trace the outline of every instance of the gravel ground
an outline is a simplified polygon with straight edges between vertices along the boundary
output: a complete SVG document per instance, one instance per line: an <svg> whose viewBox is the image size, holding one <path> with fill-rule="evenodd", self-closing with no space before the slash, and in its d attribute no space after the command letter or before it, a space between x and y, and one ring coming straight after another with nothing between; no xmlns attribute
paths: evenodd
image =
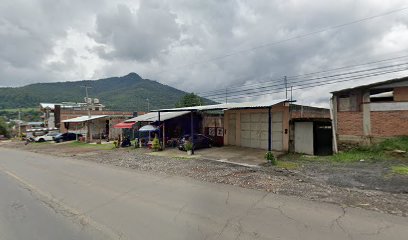
<svg viewBox="0 0 408 240"><path fill-rule="evenodd" d="M307 167L296 170L289 170L267 165L257 168L250 168L231 164L199 159L180 159L148 155L148 150L142 149L129 149L97 150L93 148L78 147L74 148L66 144L59 144L57 149L54 144L30 144L26 146L20 143L4 143L0 146L24 149L25 150L61 156L107 164L163 175L173 175L189 177L203 181L226 184L276 193L337 204L344 206L358 207L408 217L408 195L403 191L387 192L380 189L376 190L352 187L346 184L341 184L339 179L345 179L341 172L329 175L330 171L319 172L317 168ZM344 168L344 172L350 171L350 168Z"/></svg>

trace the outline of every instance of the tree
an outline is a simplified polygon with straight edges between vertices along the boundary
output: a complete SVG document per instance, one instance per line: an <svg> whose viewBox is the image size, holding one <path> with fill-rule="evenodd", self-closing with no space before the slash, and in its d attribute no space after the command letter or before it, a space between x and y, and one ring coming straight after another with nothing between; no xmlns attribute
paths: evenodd
<svg viewBox="0 0 408 240"><path fill-rule="evenodd" d="M198 106L202 104L202 99L197 95L193 93L189 93L185 95L176 103L176 107L187 107Z"/></svg>
<svg viewBox="0 0 408 240"><path fill-rule="evenodd" d="M1 116L0 119L0 135L4 135L6 137L10 137L10 134L9 127L5 121Z"/></svg>

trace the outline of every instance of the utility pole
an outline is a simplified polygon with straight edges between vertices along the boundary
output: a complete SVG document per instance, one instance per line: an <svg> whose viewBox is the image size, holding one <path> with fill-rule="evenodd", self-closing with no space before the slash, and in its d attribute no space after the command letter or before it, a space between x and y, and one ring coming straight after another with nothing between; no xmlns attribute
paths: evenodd
<svg viewBox="0 0 408 240"><path fill-rule="evenodd" d="M93 87L85 86L81 86L79 87L85 88L86 96L86 104L88 112L88 119L92 118L91 117L91 113L89 101L88 90L89 89ZM88 121L86 122L87 130L87 134L86 141L89 142L91 141L91 135L90 122ZM78 132L76 133L76 137L77 139Z"/></svg>
<svg viewBox="0 0 408 240"><path fill-rule="evenodd" d="M18 135L20 139L21 137L21 111L19 107L18 112Z"/></svg>
<svg viewBox="0 0 408 240"><path fill-rule="evenodd" d="M228 103L228 91L226 87L225 90L225 103Z"/></svg>
<svg viewBox="0 0 408 240"><path fill-rule="evenodd" d="M293 94L292 96L293 92L293 86L291 86L290 89L290 100L292 103L293 99Z"/></svg>
<svg viewBox="0 0 408 240"><path fill-rule="evenodd" d="M288 93L287 80L287 76L284 76L284 80L285 90L285 98L288 99Z"/></svg>
<svg viewBox="0 0 408 240"><path fill-rule="evenodd" d="M86 96L86 102L88 113L88 118L92 117L91 116L89 101L88 98L89 100L88 93L88 89L92 88L93 87L85 86L80 86L81 88L85 88Z"/></svg>

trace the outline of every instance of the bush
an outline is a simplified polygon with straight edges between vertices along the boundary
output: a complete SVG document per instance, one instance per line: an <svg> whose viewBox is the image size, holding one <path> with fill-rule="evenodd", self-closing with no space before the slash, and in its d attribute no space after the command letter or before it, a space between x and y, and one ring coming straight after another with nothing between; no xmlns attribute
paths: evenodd
<svg viewBox="0 0 408 240"><path fill-rule="evenodd" d="M157 135L152 141L152 149L158 151L161 149L160 143L158 137L157 139Z"/></svg>
<svg viewBox="0 0 408 240"><path fill-rule="evenodd" d="M268 151L265 155L265 159L270 163L273 165L276 165L277 163L277 161L275 157L271 151Z"/></svg>
<svg viewBox="0 0 408 240"><path fill-rule="evenodd" d="M193 145L190 141L186 141L184 144L184 147L186 151L191 151L193 149Z"/></svg>

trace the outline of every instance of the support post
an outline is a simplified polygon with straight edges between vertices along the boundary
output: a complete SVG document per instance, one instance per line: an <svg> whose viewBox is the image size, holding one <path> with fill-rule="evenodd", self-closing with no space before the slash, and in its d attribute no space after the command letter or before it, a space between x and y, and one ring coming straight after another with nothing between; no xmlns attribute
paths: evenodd
<svg viewBox="0 0 408 240"><path fill-rule="evenodd" d="M269 152L272 151L272 118L271 107L269 107L268 110L268 150Z"/></svg>
<svg viewBox="0 0 408 240"><path fill-rule="evenodd" d="M192 151L193 156L194 154L194 121L193 116L193 112L192 110L190 114L191 118L191 132L190 134L191 142L193 146Z"/></svg>
<svg viewBox="0 0 408 240"><path fill-rule="evenodd" d="M160 143L160 138L161 128L160 130L161 117L160 110L158 113L158 124L159 128L158 128L159 130L158 137Z"/></svg>
<svg viewBox="0 0 408 240"><path fill-rule="evenodd" d="M163 122L163 144L162 149L165 150L166 139L165 136L165 122Z"/></svg>

